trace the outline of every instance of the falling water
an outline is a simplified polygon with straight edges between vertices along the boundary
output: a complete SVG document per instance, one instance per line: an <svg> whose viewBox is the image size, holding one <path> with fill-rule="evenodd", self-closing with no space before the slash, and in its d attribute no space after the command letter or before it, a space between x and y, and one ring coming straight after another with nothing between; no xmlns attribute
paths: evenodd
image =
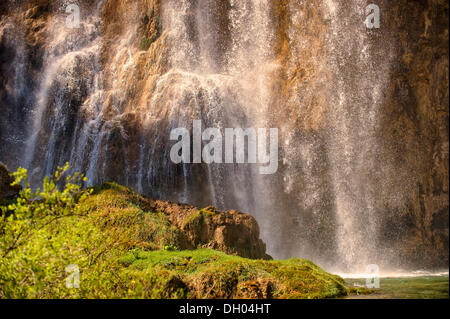
<svg viewBox="0 0 450 319"><path fill-rule="evenodd" d="M164 21L169 37L169 41L174 44L170 54L170 70L158 80L151 104L149 115L156 113L159 117L154 121L162 121L160 114L166 112L165 116L170 123L167 132L176 127L191 128L194 119L202 120L204 127L214 127L222 129L230 127L258 127L267 106L266 91L264 77L267 77L267 64L270 53L270 33L268 23L269 6L267 1L232 1L229 13L229 30L219 30L219 4L204 0L199 2L185 1L169 1L164 7ZM212 203L221 208L237 207L247 211L255 211L251 203L251 193L248 189L249 184L253 183L253 169L249 166L237 165L228 167L212 164L205 167L209 193ZM143 146L139 167L141 167L138 180L150 180L156 177L148 174L159 174L153 160L155 144L149 149ZM192 185L188 185L194 173L184 164L183 169L183 180L184 186L180 200L189 201ZM146 177L142 168L150 166ZM229 36L231 43L226 43Z"/></svg>
<svg viewBox="0 0 450 319"><path fill-rule="evenodd" d="M377 135L379 131L379 113L383 102L382 95L389 77L390 67L389 55L385 56L383 63L379 63L371 53L373 49L365 26L359 17L369 3L365 1L355 0L344 4L329 0L328 11L332 22L328 43L331 57L330 62L335 81L331 87L333 91L331 102L332 106L330 118L332 124L329 136L329 154L332 184L334 189L337 221L337 248L347 270L364 272L366 266L372 264L381 264L382 260L379 249L378 234L377 198L386 181L379 181L377 162L378 146Z"/></svg>
<svg viewBox="0 0 450 319"><path fill-rule="evenodd" d="M170 0L162 1L161 17L161 33L147 51L139 47L139 24L142 17L139 4L130 4L123 16L124 26L112 39L107 39L102 0L95 8L83 11L80 28L70 29L65 26L65 1L57 1L49 19L38 85L31 92L30 110L25 110L28 129L16 146L24 151L18 161L2 154L1 160L27 166L36 182L60 165L70 161L73 170L85 172L90 185L112 180L130 186L150 196L198 205L214 205L221 209L238 209L253 214L257 219L270 254L278 258L297 256L311 259L324 266L344 272L363 272L368 264L388 265L395 256L391 251L380 249L380 208L385 197L380 196L390 179L385 173L390 161L380 159L380 112L394 57L389 47L378 47L364 25L366 0L325 0L318 5L300 0L289 1L282 15L277 7L283 5L269 0ZM280 171L272 176L261 176L253 164L174 164L170 162L170 130L180 127L192 129L193 120L201 120L203 128L280 128ZM21 47L17 45L15 58L19 67L14 74L19 77L26 62ZM28 89L22 80L11 84L18 98ZM12 25L1 21L2 32ZM278 82L287 83L286 87L278 86Z"/></svg>
<svg viewBox="0 0 450 319"><path fill-rule="evenodd" d="M81 21L78 29L67 29L65 16L55 15L49 23L52 33L43 59L44 69L41 82L36 93L35 103L36 105L30 115L30 128L25 145L24 166L32 169L32 177L36 179L51 174L57 165L61 165L66 161L74 162L75 168L81 168L77 164L79 156L84 156L83 152L76 154L68 145L77 143L77 137L82 144L85 137L73 136L73 140L69 137L79 124L78 114L82 113L83 109L92 106L89 97L83 104L83 100L86 96L91 97L98 93L99 87L98 79L101 74L98 61L99 57L101 40L99 29L98 7L96 14L92 15ZM60 2L60 8L64 8L67 2Z"/></svg>

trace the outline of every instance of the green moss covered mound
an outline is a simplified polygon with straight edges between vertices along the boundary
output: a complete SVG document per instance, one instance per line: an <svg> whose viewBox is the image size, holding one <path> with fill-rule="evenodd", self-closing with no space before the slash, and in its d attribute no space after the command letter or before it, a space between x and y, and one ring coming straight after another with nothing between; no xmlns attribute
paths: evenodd
<svg viewBox="0 0 450 319"><path fill-rule="evenodd" d="M337 276L329 274L309 261L297 259L282 261L271 260L265 253L265 247L259 237L259 231L255 220L250 215L237 212L220 212L212 207L201 209L189 206L147 199L127 188L114 184L106 184L95 188L81 196L77 187L72 187L75 200L70 199L70 191L59 192L54 185L46 181L37 201L31 202L23 196L32 192L27 188L22 192L17 203L1 207L0 248L0 298L334 298L348 293L343 280ZM79 275L79 287L76 279Z"/></svg>
<svg viewBox="0 0 450 319"><path fill-rule="evenodd" d="M164 283L157 285L165 288L161 291L164 297L171 297L178 296L192 298L301 298L330 298L348 294L341 278L327 273L310 261L298 259L293 259L282 261L251 260L237 256L231 256L218 251L206 249L200 249L192 251L156 251L150 252L132 251L119 260L127 268L127 273L135 279L130 287L131 297L151 297L154 292L151 285L163 278ZM155 279L149 281L141 279L148 276Z"/></svg>

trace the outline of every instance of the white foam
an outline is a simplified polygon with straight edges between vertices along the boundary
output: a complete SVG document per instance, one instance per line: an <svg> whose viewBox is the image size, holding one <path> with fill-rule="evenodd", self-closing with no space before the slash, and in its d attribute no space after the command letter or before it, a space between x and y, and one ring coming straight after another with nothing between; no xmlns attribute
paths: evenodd
<svg viewBox="0 0 450 319"><path fill-rule="evenodd" d="M408 272L402 271L382 272L377 276L380 278L409 278L426 277L430 277L449 276L449 271L434 271L434 272L423 270L413 271ZM345 279L360 279L373 278L374 276L373 274L365 273L335 273L339 276Z"/></svg>

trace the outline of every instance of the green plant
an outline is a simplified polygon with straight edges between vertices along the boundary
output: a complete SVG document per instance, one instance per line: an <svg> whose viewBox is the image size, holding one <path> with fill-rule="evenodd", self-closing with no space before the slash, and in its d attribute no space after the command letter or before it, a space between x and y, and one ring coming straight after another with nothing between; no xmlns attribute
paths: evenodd
<svg viewBox="0 0 450 319"><path fill-rule="evenodd" d="M16 199L7 205L0 206L0 298L37 298L47 294L49 290L60 295L70 294L74 292L67 291L63 293L60 291L65 285L55 285L56 282L64 283L65 267L76 262L82 264L81 258L75 258L86 246L86 242L81 239L90 236L97 236L82 218L75 223L75 218L83 216L84 212L78 209L77 204L85 199L92 191L81 187L85 179L81 174L68 175L69 164L63 167L58 167L52 176L44 178L41 188L34 190L30 187L27 177L27 169L19 168L13 175L15 179L12 185L23 184L23 188ZM85 254L85 259L93 258L90 254Z"/></svg>
<svg viewBox="0 0 450 319"><path fill-rule="evenodd" d="M177 247L173 245L166 245L164 248L165 251L176 251L177 249Z"/></svg>
<svg viewBox="0 0 450 319"><path fill-rule="evenodd" d="M144 37L141 39L140 46L140 50L145 51L146 51L150 48L151 44L155 41L157 37L156 36L152 36L151 38Z"/></svg>
<svg viewBox="0 0 450 319"><path fill-rule="evenodd" d="M29 184L27 177L27 170L23 168L19 168L13 175L15 179L12 186L24 183L24 187L20 192L16 201L6 206L0 206L2 214L0 221L0 231L2 235L0 239L0 254L2 258L6 258L10 252L16 249L29 239L32 231L38 230L53 222L58 219L76 214L77 210L75 209L77 202L85 198L92 191L82 189L82 183L86 179L78 173L65 177L65 186L61 192L58 187L69 168L68 162L64 167L59 167L51 177L45 177L43 183L42 188L33 191Z"/></svg>

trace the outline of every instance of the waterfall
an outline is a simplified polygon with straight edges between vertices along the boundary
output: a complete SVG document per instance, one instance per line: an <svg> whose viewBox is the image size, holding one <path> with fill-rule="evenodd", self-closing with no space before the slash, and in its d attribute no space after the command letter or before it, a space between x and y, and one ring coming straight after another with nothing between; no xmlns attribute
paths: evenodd
<svg viewBox="0 0 450 319"><path fill-rule="evenodd" d="M330 13L332 21L332 30L329 42L332 57L331 66L335 80L332 87L334 92L332 100L330 144L329 154L333 187L335 194L336 213L338 226L337 231L337 240L339 253L347 267L354 271L354 265L363 266L379 263L381 255L377 255L378 240L377 235L377 213L375 200L379 189L383 187L382 183L377 184L376 168L378 121L379 109L383 101L381 97L389 72L389 65L378 65L371 55L371 49L365 26L358 18L360 12L364 12L365 8L369 3L365 1L353 1L344 5L353 10L343 10L342 5L336 2L330 5ZM349 20L358 22L349 25ZM366 269L358 269L361 273Z"/></svg>
<svg viewBox="0 0 450 319"><path fill-rule="evenodd" d="M173 43L170 55L170 70L157 81L149 113L168 112L164 115L170 123L168 130L178 127L190 128L194 119L202 120L204 127L230 128L237 127L257 127L263 123L265 110L268 106L268 101L264 77L268 77L270 50L270 29L268 25L269 6L267 1L231 1L228 16L229 29L225 30L219 29L220 19L218 6L223 4L208 1L168 1L164 6L163 22L168 32L169 42ZM212 164L205 168L211 202L222 209L236 207L248 211L254 211L248 186L254 184L254 173L251 167L240 165L225 167L221 165ZM186 185L195 173L183 165L184 186L180 200L189 200L189 189L193 185ZM144 164L146 154L141 154L140 167L153 166L151 158L147 159L147 165ZM144 148L143 151L153 157L155 151ZM144 179L142 169L139 178L140 182ZM148 181L155 177L145 176ZM156 168L149 171L155 173ZM156 121L162 121L160 116Z"/></svg>
<svg viewBox="0 0 450 319"><path fill-rule="evenodd" d="M84 172L90 186L112 180L127 185L148 196L202 206L214 205L222 210L236 209L250 213L256 217L269 253L276 258L300 257L310 259L329 269L344 272L364 272L367 265L372 264L388 267L397 262L397 252L384 241L386 212L395 216L406 207L405 196L415 191L410 180L400 183L394 172L394 153L387 149L382 130L385 123L382 114L399 54L395 46L380 45L395 38L391 34L368 30L364 23L366 6L371 2L363 0L340 1L202 0L118 1L82 1L80 28L66 28L65 6L71 2L59 0L51 6L43 37L32 62L28 61L24 31L13 21L3 17L0 26L0 44L12 52L15 70L8 68L7 97L2 99L21 111L11 111L0 122L6 129L0 131L1 149L14 148L14 153L0 155L0 159L12 167L23 166L28 168L34 184L68 161L72 171ZM265 176L259 174L256 164L175 164L170 161L170 131L180 127L192 130L193 120L200 120L203 128L280 128L280 164L277 174ZM6 140L4 132L8 129L11 133Z"/></svg>
<svg viewBox="0 0 450 319"><path fill-rule="evenodd" d="M98 110L92 110L95 104L90 103L99 90L99 78L101 74L99 63L99 58L101 43L99 11L80 21L80 27L76 29L66 28L66 18L62 15L55 15L49 23L49 39L43 59L43 71L41 75L40 83L35 94L35 105L29 117L30 128L25 142L23 163L31 172L33 180L38 180L54 171L57 165L61 166L67 161L72 162L74 170L83 168L79 162L85 160L79 156L86 156L83 148L76 150L76 145L87 143L88 137L75 135L71 138L73 132L76 132L81 120L80 115L83 111L94 112L98 117ZM62 9L66 3L64 1L59 4Z"/></svg>
<svg viewBox="0 0 450 319"><path fill-rule="evenodd" d="M366 1L355 0L344 4L329 0L328 13L331 19L331 31L327 40L330 53L330 66L333 76L330 119L331 125L328 155L330 162L332 183L334 192L337 222L337 248L343 264L348 270L363 272L368 264L377 264L386 266L385 259L393 258L379 248L383 245L379 242L379 228L381 201L388 202L388 197L381 198L380 194L389 183L389 179L381 175L382 165L389 166L389 161L386 157L382 164L378 156L381 152L379 145L381 109L384 103L383 94L387 88L393 57L388 47L380 49L384 59L379 59L380 50L371 41L371 37L360 18L361 14L370 3Z"/></svg>

